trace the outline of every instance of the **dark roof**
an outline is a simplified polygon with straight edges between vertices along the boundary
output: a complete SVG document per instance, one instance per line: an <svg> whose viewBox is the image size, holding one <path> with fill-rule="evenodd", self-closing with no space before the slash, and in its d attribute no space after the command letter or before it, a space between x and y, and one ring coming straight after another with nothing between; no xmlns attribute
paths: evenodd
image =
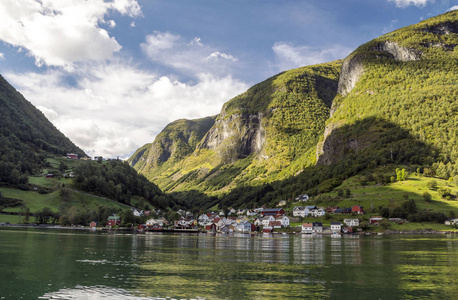
<svg viewBox="0 0 458 300"><path fill-rule="evenodd" d="M313 222L313 226L322 226L322 223L320 222Z"/></svg>
<svg viewBox="0 0 458 300"><path fill-rule="evenodd" d="M331 222L331 225L341 225L341 223L339 222Z"/></svg>

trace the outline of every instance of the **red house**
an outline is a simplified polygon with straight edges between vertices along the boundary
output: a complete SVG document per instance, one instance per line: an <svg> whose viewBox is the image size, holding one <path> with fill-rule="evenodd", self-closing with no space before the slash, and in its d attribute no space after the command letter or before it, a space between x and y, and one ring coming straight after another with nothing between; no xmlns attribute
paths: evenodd
<svg viewBox="0 0 458 300"><path fill-rule="evenodd" d="M376 217L371 217L369 221L371 225L372 224L378 224L379 221L383 220L383 218L378 216L374 216Z"/></svg>
<svg viewBox="0 0 458 300"><path fill-rule="evenodd" d="M358 205L354 205L353 207L352 205L352 213L360 214L364 214L363 207L362 207Z"/></svg>
<svg viewBox="0 0 458 300"><path fill-rule="evenodd" d="M91 229L92 228L95 228L97 225L98 224L94 221L93 220L90 224Z"/></svg>
<svg viewBox="0 0 458 300"><path fill-rule="evenodd" d="M108 217L107 226L111 226L109 227L115 226L121 224L120 216L119 216L113 215L115 216L110 216Z"/></svg>
<svg viewBox="0 0 458 300"><path fill-rule="evenodd" d="M217 227L215 223L210 224L212 225L207 225L205 226L205 230L209 231L216 232L216 227Z"/></svg>
<svg viewBox="0 0 458 300"><path fill-rule="evenodd" d="M261 216L270 216L268 215L277 216L281 216L285 215L285 213L284 209L280 208L275 208L273 209L263 209L261 214L263 215Z"/></svg>
<svg viewBox="0 0 458 300"><path fill-rule="evenodd" d="M67 153L66 157L69 159L78 159L78 154L71 153Z"/></svg>

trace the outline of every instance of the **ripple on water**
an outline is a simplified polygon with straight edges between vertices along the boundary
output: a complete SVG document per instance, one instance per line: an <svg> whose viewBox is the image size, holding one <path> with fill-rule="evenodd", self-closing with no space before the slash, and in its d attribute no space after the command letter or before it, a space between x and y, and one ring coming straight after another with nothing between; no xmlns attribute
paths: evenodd
<svg viewBox="0 0 458 300"><path fill-rule="evenodd" d="M138 292L134 292L128 291L124 289L116 288L105 286L79 286L79 285L74 288L70 288L60 289L59 291L47 293L37 299L64 299L68 300L75 299L108 299L119 300L123 299L130 300L173 300L178 298L164 297L152 297L146 296ZM204 300L207 298L197 297L188 300ZM181 300L185 300L187 299L179 298Z"/></svg>

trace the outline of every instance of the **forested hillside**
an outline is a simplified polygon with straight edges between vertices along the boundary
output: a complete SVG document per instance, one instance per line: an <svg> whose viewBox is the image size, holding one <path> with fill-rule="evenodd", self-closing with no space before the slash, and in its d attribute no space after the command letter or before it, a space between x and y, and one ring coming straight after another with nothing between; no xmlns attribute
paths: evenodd
<svg viewBox="0 0 458 300"><path fill-rule="evenodd" d="M84 152L75 145L49 122L44 115L29 102L18 92L0 75L0 183L4 183L16 185L27 181L27 175L37 172L43 164L45 157L52 155L64 155L67 153L77 153L81 157L86 156Z"/></svg>

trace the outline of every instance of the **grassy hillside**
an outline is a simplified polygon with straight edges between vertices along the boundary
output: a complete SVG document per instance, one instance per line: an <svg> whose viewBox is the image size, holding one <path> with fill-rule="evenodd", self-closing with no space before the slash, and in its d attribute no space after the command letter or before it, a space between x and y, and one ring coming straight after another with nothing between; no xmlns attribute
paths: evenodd
<svg viewBox="0 0 458 300"><path fill-rule="evenodd" d="M315 163L315 149L319 136L323 133L325 122L328 117L332 100L336 93L340 61L325 64L300 68L282 73L252 87L247 92L236 97L225 104L213 125L199 142L194 152L189 152L193 147L181 147L180 155L170 156L166 163L157 163L158 159L151 159L152 151L158 145L164 145L172 134L179 137L183 129L177 127L182 121L170 123L156 139L152 146L148 145L138 150L130 160L137 170L159 185L165 191L184 191L192 189L212 195L217 195L248 182L253 185L260 185L267 182L288 177ZM174 142L174 149L179 149L183 143Z"/></svg>

